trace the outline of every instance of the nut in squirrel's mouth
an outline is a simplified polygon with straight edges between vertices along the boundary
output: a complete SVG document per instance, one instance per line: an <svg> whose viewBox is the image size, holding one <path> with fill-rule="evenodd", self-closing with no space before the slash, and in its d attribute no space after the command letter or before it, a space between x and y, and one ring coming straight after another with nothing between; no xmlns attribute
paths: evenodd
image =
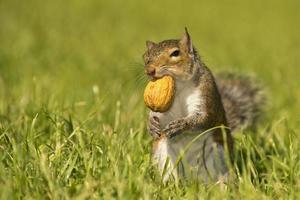
<svg viewBox="0 0 300 200"><path fill-rule="evenodd" d="M171 75L164 74L162 75L156 75L150 76L148 75L151 81L154 81L161 78L165 76L169 76Z"/></svg>
<svg viewBox="0 0 300 200"><path fill-rule="evenodd" d="M170 76L175 79L176 78L175 75L169 72L165 72L165 71L161 73L162 72L155 71L155 73L150 73L152 74L145 72L146 74L150 79L152 81L159 79L165 76Z"/></svg>

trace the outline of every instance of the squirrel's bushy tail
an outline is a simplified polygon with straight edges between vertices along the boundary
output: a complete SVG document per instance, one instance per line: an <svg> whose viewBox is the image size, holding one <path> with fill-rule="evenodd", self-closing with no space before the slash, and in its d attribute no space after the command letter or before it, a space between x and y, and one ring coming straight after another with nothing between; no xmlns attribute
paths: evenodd
<svg viewBox="0 0 300 200"><path fill-rule="evenodd" d="M238 75L230 73L228 74L219 74L216 78L217 85L221 96L227 119L229 127L234 131L241 128L254 127L256 121L265 103L266 99L261 87L257 84L254 81L251 77Z"/></svg>

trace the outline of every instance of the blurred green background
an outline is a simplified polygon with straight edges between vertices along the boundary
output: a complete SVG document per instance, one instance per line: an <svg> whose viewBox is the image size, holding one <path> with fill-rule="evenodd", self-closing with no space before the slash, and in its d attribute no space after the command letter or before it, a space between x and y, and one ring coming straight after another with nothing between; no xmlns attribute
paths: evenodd
<svg viewBox="0 0 300 200"><path fill-rule="evenodd" d="M296 133L299 127L300 95L300 1L296 0L234 1L200 0L172 1L147 1L129 0L125 1L109 0L90 1L72 0L58 1L18 0L0 0L0 131L0 148L13 152L14 146L5 140L16 140L17 148L22 146L34 119L38 120L33 126L37 135L31 144L38 149L44 144L55 146L56 137L52 134L58 127L51 124L45 115L60 116L66 119L73 119L73 126L78 126L99 135L99 142L104 138L100 133L111 130L127 133L138 129L139 137L132 144L140 143L140 150L149 145L150 139L145 132L146 109L143 104L142 95L146 79L143 75L143 62L141 57L145 50L145 40L152 40L157 42L162 40L181 37L184 27L188 27L194 44L198 49L204 61L214 72L225 71L233 71L244 74L252 74L265 86L269 99L266 120L262 126L272 127L274 123L284 119ZM7 171L9 164L2 165L2 185L9 185L3 177L10 177L11 183L23 184L23 179L15 179L15 174ZM21 194L28 193L27 189L31 187L29 183L24 185ZM21 159L24 166L36 158ZM147 148L139 152L147 156L151 150ZM6 163L7 154L1 153L2 161ZM20 155L29 154L26 149ZM12 191L19 191L16 185ZM32 181L33 185L41 183ZM285 131L279 134L284 137ZM63 183L56 184L65 187ZM10 189L4 194L10 194ZM36 197L33 189L32 195ZM17 156L16 152L11 157Z"/></svg>
<svg viewBox="0 0 300 200"><path fill-rule="evenodd" d="M184 27L188 27L195 45L199 50L204 60L213 71L224 70L234 70L255 74L269 89L274 99L273 104L281 109L300 110L296 100L300 94L298 77L300 60L299 56L300 50L299 1L223 1L184 1L180 2L168 1L146 2L129 0L125 2L121 1L81 1L77 0L67 1L2 1L0 9L0 35L1 43L0 48L1 92L3 97L3 89L14 97L29 94L31 89L28 85L33 84L33 77L37 84L45 90L44 94L56 94L68 101L75 99L85 100L92 92L92 85L99 85L100 94L109 93L111 102L121 98L130 99L132 92L142 92L136 88L137 78L143 72L141 55L145 50L145 39L160 41L164 39L180 38ZM129 92L123 88L130 88Z"/></svg>

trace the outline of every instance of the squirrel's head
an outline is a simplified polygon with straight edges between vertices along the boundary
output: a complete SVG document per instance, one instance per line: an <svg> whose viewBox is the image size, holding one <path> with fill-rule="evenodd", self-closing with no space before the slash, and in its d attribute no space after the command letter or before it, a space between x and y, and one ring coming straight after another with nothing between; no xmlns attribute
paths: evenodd
<svg viewBox="0 0 300 200"><path fill-rule="evenodd" d="M194 62L196 54L195 50L193 47L191 39L189 33L185 27L185 32L180 40L165 40L159 43L156 43L149 41L146 42L147 50L144 54L143 57L145 64L145 70L146 74L153 78L159 78L165 75L169 75L176 79L183 80L188 80L192 78L194 73Z"/></svg>

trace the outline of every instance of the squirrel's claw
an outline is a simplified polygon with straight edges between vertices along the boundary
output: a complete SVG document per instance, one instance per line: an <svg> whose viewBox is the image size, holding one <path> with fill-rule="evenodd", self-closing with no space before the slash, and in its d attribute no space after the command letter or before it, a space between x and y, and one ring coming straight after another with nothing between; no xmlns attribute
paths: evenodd
<svg viewBox="0 0 300 200"><path fill-rule="evenodd" d="M180 120L175 120L170 122L162 132L165 133L168 138L171 138L179 134L184 130L187 125L187 121L184 119L178 119Z"/></svg>
<svg viewBox="0 0 300 200"><path fill-rule="evenodd" d="M155 139L159 138L161 134L161 130L159 120L156 116L151 116L148 121L148 123L147 127L148 131L154 139Z"/></svg>

